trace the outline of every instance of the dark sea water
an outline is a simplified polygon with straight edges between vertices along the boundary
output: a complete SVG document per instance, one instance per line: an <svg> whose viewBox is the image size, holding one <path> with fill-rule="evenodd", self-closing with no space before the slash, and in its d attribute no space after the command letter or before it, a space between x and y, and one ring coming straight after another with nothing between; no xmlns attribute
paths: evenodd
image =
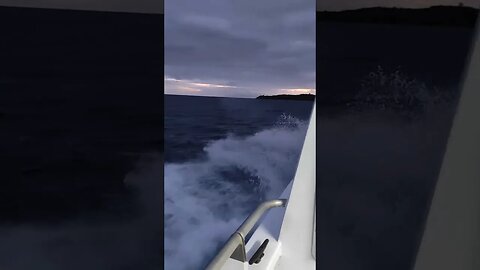
<svg viewBox="0 0 480 270"><path fill-rule="evenodd" d="M146 86L133 97L128 86L105 85L96 88L95 94L87 90L90 85L60 84L51 84L48 92L36 93L41 84L4 84L0 94L0 157L2 174L0 178L0 269L24 270L31 269L157 269L161 263L161 218L158 213L161 206L161 169L149 172L148 176L137 175L137 167L141 175L152 158L162 151L162 129L163 113L160 109L162 98L153 87Z"/></svg>
<svg viewBox="0 0 480 270"><path fill-rule="evenodd" d="M431 198L436 184L456 107L473 35L472 28L358 23L326 23L317 21L317 232L317 268L322 269L351 270L412 270L422 236ZM407 98L397 103L389 99L394 93ZM408 98L415 101L414 106L406 105Z"/></svg>
<svg viewBox="0 0 480 270"><path fill-rule="evenodd" d="M465 27L447 27L435 26L356 23L327 23L319 20L317 24L317 55L318 59L317 70L317 101L324 105L336 104L349 101L360 90L361 82L380 66L387 72L393 73L398 70L411 79L414 79L426 84L430 87L437 87L441 90L458 91L470 48L474 29Z"/></svg>
<svg viewBox="0 0 480 270"><path fill-rule="evenodd" d="M313 103L309 101L293 101L175 96L166 95L165 100L165 169L164 187L165 233L165 269L174 270L201 269L213 256L215 252L260 201L279 196L294 175L303 143Z"/></svg>
<svg viewBox="0 0 480 270"><path fill-rule="evenodd" d="M162 153L163 137L163 15L5 7L0 7L0 22L3 26L0 47L0 151L0 270L53 270L160 269L162 264L162 239L161 196L162 162L154 170L150 164Z"/></svg>

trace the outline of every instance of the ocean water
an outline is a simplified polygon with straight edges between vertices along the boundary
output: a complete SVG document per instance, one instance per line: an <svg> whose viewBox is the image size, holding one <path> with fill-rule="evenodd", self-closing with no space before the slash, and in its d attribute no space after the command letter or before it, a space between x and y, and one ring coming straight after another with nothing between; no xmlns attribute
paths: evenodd
<svg viewBox="0 0 480 270"><path fill-rule="evenodd" d="M262 201L279 196L294 175L303 143L313 103L308 101L290 101L172 96L166 95L165 100L165 113L164 226L165 269L173 270L202 269L231 234L254 208Z"/></svg>
<svg viewBox="0 0 480 270"><path fill-rule="evenodd" d="M158 269L162 262L161 238L161 188L162 166L150 167L150 162L161 156L163 131L162 127L163 115L161 108L162 97L153 86L144 85L132 97L131 86L54 83L48 81L43 84L16 83L12 84L4 83L0 96L0 157L2 174L0 178L0 269L22 270L35 269L45 270L78 269ZM48 91L38 89L49 86Z"/></svg>
<svg viewBox="0 0 480 270"><path fill-rule="evenodd" d="M354 23L325 23L317 20L317 90L317 258L318 269L357 270L403 270L412 269L423 232L431 198L435 188L456 107L473 35L472 28Z"/></svg>
<svg viewBox="0 0 480 270"><path fill-rule="evenodd" d="M0 45L0 191L0 270L51 270L160 269L162 262L162 219L159 213L161 206L161 169L148 171L148 177L136 177L148 163L163 151L163 34L163 16L107 12L0 7L0 23L11 26L3 29Z"/></svg>
<svg viewBox="0 0 480 270"><path fill-rule="evenodd" d="M318 117L317 142L317 262L325 269L351 270L356 269L385 269L406 270L412 268L422 236L431 198L440 169L451 126L455 108L451 105L429 111L415 119L406 120L399 116L386 113L343 113L336 116L323 116Z"/></svg>

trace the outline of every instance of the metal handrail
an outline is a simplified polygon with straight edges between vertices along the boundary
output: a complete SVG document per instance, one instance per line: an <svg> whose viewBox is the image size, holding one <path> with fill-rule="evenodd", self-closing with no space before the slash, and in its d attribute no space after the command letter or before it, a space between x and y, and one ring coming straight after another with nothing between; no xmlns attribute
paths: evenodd
<svg viewBox="0 0 480 270"><path fill-rule="evenodd" d="M260 219L269 209L277 207L286 207L287 201L289 200L283 199L278 199L261 203L255 210L230 237L223 247L208 265L206 270L220 270L229 258L235 259L242 262L246 262L245 238L255 225Z"/></svg>

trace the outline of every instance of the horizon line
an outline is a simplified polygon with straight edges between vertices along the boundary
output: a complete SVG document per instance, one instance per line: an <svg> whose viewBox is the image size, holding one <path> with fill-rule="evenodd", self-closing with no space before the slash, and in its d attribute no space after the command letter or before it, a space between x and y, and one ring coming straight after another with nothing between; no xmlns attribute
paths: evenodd
<svg viewBox="0 0 480 270"><path fill-rule="evenodd" d="M283 94L265 95L259 95L255 97L246 97L228 96L218 96L200 95L182 94L176 94L164 93L164 95L177 96L197 97L201 97L218 98L232 98L251 99L257 99L257 97L264 96L276 96L285 95L294 96L307 95L311 95L315 96L317 95L309 93L305 94Z"/></svg>
<svg viewBox="0 0 480 270"><path fill-rule="evenodd" d="M127 11L123 9L117 9L119 10L114 9L108 10L88 8L78 8L56 7L52 7L28 6L8 5L0 4L0 8L6 8L29 9L35 9L55 11L63 11L86 12L94 12L103 13L124 14L147 15L164 15L164 11L150 11L146 10L142 11L138 10L134 11Z"/></svg>

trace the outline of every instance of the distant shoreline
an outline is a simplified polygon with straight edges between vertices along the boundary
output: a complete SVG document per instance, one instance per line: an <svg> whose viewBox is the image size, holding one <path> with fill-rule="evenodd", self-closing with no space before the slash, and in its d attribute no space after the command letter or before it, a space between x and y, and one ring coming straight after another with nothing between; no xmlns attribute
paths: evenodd
<svg viewBox="0 0 480 270"><path fill-rule="evenodd" d="M281 94L283 95L269 95L271 96L266 95L262 95L257 97L256 99L260 99L277 100L291 100L310 101L314 101L315 99L315 95L311 94L307 94L293 95Z"/></svg>
<svg viewBox="0 0 480 270"><path fill-rule="evenodd" d="M476 22L477 17L479 10L473 7L459 6L434 6L427 8L416 9L404 8L385 8L381 7L365 8L353 10L335 11L317 11L317 22L368 23L411 25L442 26L459 27L474 27Z"/></svg>

